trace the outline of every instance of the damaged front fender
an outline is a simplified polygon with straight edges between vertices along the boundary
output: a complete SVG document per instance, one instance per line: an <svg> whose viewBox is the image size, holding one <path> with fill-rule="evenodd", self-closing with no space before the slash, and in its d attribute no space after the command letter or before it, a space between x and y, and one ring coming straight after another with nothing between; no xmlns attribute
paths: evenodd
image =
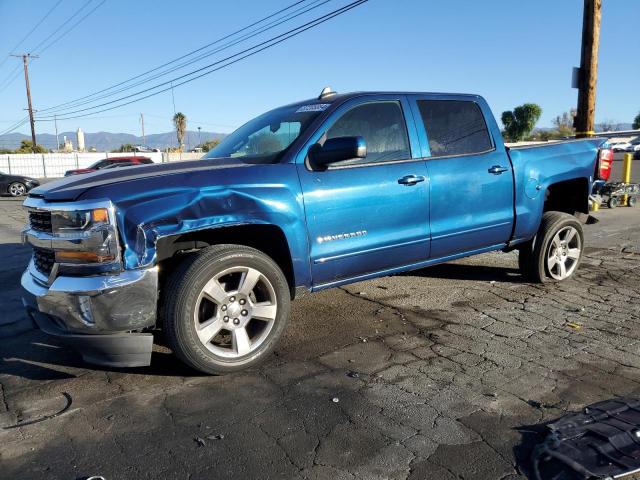
<svg viewBox="0 0 640 480"><path fill-rule="evenodd" d="M157 250L158 240L165 237L224 227L242 225L274 225L281 229L287 240L293 267L296 285L309 285L310 281L307 262L308 248L301 194L294 164L276 164L272 165L252 165L247 168L236 168L232 167L157 177L139 179L120 184L102 186L89 191L87 197L108 197L115 204L119 230L123 245L123 261L126 269L144 268L154 265L158 261Z"/></svg>

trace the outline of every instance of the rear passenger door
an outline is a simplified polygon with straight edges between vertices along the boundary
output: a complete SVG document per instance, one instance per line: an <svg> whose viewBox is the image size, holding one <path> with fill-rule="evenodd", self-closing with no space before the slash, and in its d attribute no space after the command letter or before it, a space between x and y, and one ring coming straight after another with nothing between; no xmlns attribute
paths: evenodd
<svg viewBox="0 0 640 480"><path fill-rule="evenodd" d="M494 119L485 102L479 97L460 98L444 96L413 96L411 104L416 121L430 180L430 206L431 258L438 258L505 244L510 238L514 221L513 200L514 191L512 168Z"/></svg>

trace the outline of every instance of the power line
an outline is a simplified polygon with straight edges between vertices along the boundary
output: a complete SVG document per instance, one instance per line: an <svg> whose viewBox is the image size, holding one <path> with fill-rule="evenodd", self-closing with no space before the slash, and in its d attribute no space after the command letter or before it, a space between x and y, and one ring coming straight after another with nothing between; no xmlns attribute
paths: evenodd
<svg viewBox="0 0 640 480"><path fill-rule="evenodd" d="M42 112L54 110L58 111L60 107L70 106L71 108L89 103L94 100L81 102L131 82L179 61L219 43L268 20L309 0L299 0L288 6L261 19L196 49L154 68L111 86L76 99L53 106L41 109ZM237 44L239 41L235 43L231 44L207 54L201 55L196 58L183 63L151 78L146 79L128 87L120 89L110 94L99 96L95 100L108 97L139 85L169 73L189 64ZM332 0L326 0L319 5L317 5L293 16L289 16L298 12L307 7L302 7L284 16L289 17L274 26L272 22L266 25L270 28L260 27L264 29L254 34L256 35L294 18ZM314 0L311 5L319 2L321 0ZM244 39L251 38L251 35L245 35Z"/></svg>
<svg viewBox="0 0 640 480"><path fill-rule="evenodd" d="M29 32L8 52L10 53L15 50L35 31L49 16L59 5L63 0L58 0L58 2L54 4L51 8ZM1 68L7 61L8 57L6 57L0 64Z"/></svg>
<svg viewBox="0 0 640 480"><path fill-rule="evenodd" d="M312 6L301 12L289 16L276 23L272 22L258 31L254 31L222 46L213 51L202 54L190 60L145 79L103 95L91 95L72 101L61 104L55 107L51 107L39 110L42 112L54 110L57 114L77 107L95 102L99 100L111 97L119 93L123 92L174 72L205 58L225 50L278 26L323 5L333 0L325 0L321 3ZM107 91L116 87L113 86L102 91ZM127 81L119 83L118 85L129 82ZM314 4L321 0L315 0ZM57 108L62 106L64 108ZM93 96L94 98L88 99Z"/></svg>
<svg viewBox="0 0 640 480"><path fill-rule="evenodd" d="M93 0L87 0L72 16L67 19L61 24L48 36L32 49L30 50L37 53L38 49L63 28L72 20L82 12L89 4L93 2Z"/></svg>
<svg viewBox="0 0 640 480"><path fill-rule="evenodd" d="M17 129L21 127L28 122L29 118L30 117L25 117L19 121L14 124L10 127L4 131L0 132L0 135L4 135L12 132Z"/></svg>
<svg viewBox="0 0 640 480"><path fill-rule="evenodd" d="M69 18L60 25L48 36L35 47L30 50L34 53L38 53L38 48L60 31L63 28L74 18L80 14L93 0L89 0ZM102 0L102 2L100 3L64 32L44 47L39 53L43 52L59 41L104 3L107 0ZM0 82L0 93L4 90L19 77L19 65L9 75L6 80L6 81ZM60 1L52 8L54 8L61 2ZM42 23L42 19L38 24Z"/></svg>
<svg viewBox="0 0 640 480"><path fill-rule="evenodd" d="M7 87L19 76L20 72L20 67L21 66L17 65L15 67L9 74L1 83L0 81L0 91L4 90Z"/></svg>
<svg viewBox="0 0 640 480"><path fill-rule="evenodd" d="M304 32L367 2L369 0L357 0L353 2L304 24L235 54L213 63L154 86L120 98L98 105L66 113L69 115L84 112L119 102L126 99L137 96L193 75L199 72L203 72L196 76L153 93L118 105L86 114L62 118L69 119L80 118L107 111L134 103L167 91L174 87L189 83L197 79L227 67L240 61L281 43ZM51 115L38 118L38 120L50 120ZM214 69L215 65L220 65ZM232 60L235 57L239 57Z"/></svg>
<svg viewBox="0 0 640 480"><path fill-rule="evenodd" d="M106 0L102 0L102 2L97 5L68 29L41 50L40 53L45 51L60 40L65 36L89 16L96 10L106 2Z"/></svg>

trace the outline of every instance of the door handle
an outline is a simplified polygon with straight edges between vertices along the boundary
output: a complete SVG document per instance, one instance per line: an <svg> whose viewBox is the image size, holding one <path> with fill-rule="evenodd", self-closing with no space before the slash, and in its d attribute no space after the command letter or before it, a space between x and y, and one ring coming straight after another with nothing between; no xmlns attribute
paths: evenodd
<svg viewBox="0 0 640 480"><path fill-rule="evenodd" d="M407 175L399 179L398 178L398 183L403 185L410 186L417 184L417 183L425 181L425 176Z"/></svg>
<svg viewBox="0 0 640 480"><path fill-rule="evenodd" d="M499 175L503 173L504 172L508 171L508 168L500 166L501 165L494 165L488 169L488 172L495 175Z"/></svg>

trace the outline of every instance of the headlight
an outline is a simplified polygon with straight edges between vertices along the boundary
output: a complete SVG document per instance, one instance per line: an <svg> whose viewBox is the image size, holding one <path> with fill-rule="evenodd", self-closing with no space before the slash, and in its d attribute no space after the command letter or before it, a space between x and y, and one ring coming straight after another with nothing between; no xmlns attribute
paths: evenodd
<svg viewBox="0 0 640 480"><path fill-rule="evenodd" d="M84 210L58 211L51 211L51 227L53 235L66 242L60 243L58 247L54 247L56 263L80 265L112 263L118 259L118 245L115 226L111 222L111 217L107 208L97 208Z"/></svg>
<svg viewBox="0 0 640 480"><path fill-rule="evenodd" d="M57 234L75 233L88 230L99 225L108 224L109 220L108 210L103 207L98 209L71 211L52 211L51 215L52 233Z"/></svg>

